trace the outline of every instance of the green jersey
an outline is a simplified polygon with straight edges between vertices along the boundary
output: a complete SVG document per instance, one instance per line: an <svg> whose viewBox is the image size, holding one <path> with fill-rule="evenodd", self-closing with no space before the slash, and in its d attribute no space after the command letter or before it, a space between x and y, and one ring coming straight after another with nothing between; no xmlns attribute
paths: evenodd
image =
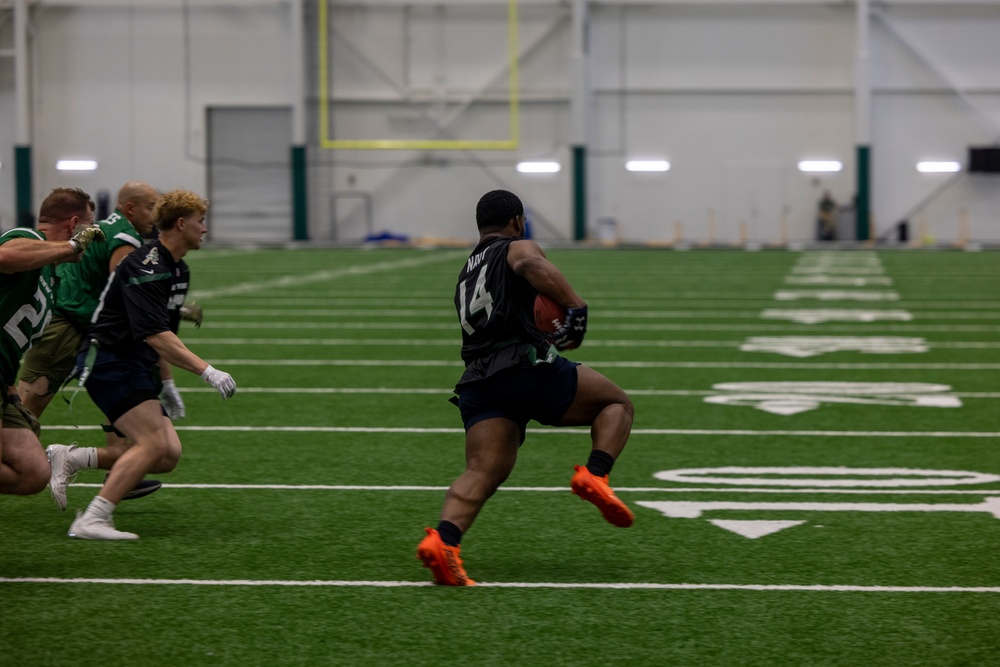
<svg viewBox="0 0 1000 667"><path fill-rule="evenodd" d="M0 322L4 323L0 336L0 380L4 385L3 390L14 384L21 358L51 319L55 276L54 266L48 265L40 268L13 274L0 274ZM43 233L27 228L14 228L0 236L0 245L16 238L46 239Z"/></svg>
<svg viewBox="0 0 1000 667"><path fill-rule="evenodd" d="M100 296L108 281L110 258L116 249L126 244L138 249L142 244L141 237L121 211L116 209L112 215L106 220L98 222L105 235L106 243L90 243L78 263L68 263L59 265L56 271L59 278L56 313L70 321L83 332L88 328Z"/></svg>

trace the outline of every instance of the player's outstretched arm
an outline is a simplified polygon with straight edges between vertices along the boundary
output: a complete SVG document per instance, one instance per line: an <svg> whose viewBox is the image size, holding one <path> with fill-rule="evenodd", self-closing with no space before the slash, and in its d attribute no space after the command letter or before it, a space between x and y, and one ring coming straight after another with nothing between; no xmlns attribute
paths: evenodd
<svg viewBox="0 0 1000 667"><path fill-rule="evenodd" d="M37 269L47 265L71 261L78 261L79 257L92 242L104 242L105 238L102 230L94 225L79 227L68 241L53 241L21 237L9 239L0 245L0 273L11 274Z"/></svg>
<svg viewBox="0 0 1000 667"><path fill-rule="evenodd" d="M236 383L229 374L215 369L187 348L176 334L169 330L146 337L146 341L160 356L163 361L173 366L195 373L218 390L224 399L232 396L236 390Z"/></svg>
<svg viewBox="0 0 1000 667"><path fill-rule="evenodd" d="M53 241L25 238L14 238L0 245L0 273L10 274L33 270L47 265L66 261L77 257L77 246L69 241Z"/></svg>

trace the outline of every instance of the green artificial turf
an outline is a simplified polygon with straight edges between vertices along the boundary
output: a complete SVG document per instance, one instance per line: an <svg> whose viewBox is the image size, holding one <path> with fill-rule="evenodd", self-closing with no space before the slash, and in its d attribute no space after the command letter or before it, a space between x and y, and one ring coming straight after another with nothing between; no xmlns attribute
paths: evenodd
<svg viewBox="0 0 1000 667"><path fill-rule="evenodd" d="M484 509L462 544L466 568L482 586L461 590L434 587L413 553L425 526L435 526L445 489L464 466L459 413L447 400L460 372L460 331L451 301L464 250L317 250L202 251L191 255L193 296L205 305L205 324L180 332L193 351L237 379L238 395L225 402L196 376L176 371L188 415L176 424L185 450L181 461L157 494L119 506L115 524L142 537L135 543L83 542L65 537L73 515L95 495L104 473L85 470L69 490L69 511L59 514L48 496L0 497L0 657L13 665L661 665L995 665L1000 649L1000 519L985 504L1000 493L1000 259L995 253L905 251L828 253L588 249L547 251L591 306L588 340L568 357L594 367L630 392L636 408L633 435L610 479L635 512L635 526L615 529L567 489L574 465L587 461L587 429L551 429L532 423L513 475ZM906 383L911 393L888 400L851 394L790 415L760 409L760 397L740 405L708 402L734 383ZM803 357L740 350L748 337L920 337L926 352L877 354L848 350ZM42 442L101 443L100 415L84 393L71 406L58 398L44 415ZM906 311L908 321L799 323L762 316L769 309ZM854 287L789 283L819 261L845 272L856 266L877 266L892 283ZM777 299L780 291L894 292L894 301ZM708 509L689 517L664 516L652 503L739 503L739 509ZM726 528L726 522L801 522L753 539ZM950 406L914 405L926 385L945 385ZM934 483L940 476L985 475L978 484ZM660 479L656 473L695 468L690 481ZM893 479L925 480L906 487L867 485ZM779 485L788 479L813 480L804 486ZM854 479L856 486L824 485Z"/></svg>

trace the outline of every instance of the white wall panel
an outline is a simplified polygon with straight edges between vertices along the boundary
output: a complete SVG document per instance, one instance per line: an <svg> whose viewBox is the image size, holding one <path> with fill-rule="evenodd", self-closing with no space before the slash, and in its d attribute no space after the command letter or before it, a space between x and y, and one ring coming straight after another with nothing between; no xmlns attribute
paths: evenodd
<svg viewBox="0 0 1000 667"><path fill-rule="evenodd" d="M707 220L715 216L717 240L737 241L740 222L746 220L751 241L778 241L782 214L787 212L790 239L811 239L817 202L826 187L844 204L852 191L853 153L843 148L852 146L849 121L853 103L848 97L820 95L796 96L704 95L686 94L674 96L637 96L629 102L628 112L631 120L626 131L623 152L595 160L600 165L596 181L596 217L618 218L624 238L673 239L675 222L682 222L687 240L705 241L708 237ZM845 170L839 174L817 178L798 172L796 165L801 158L835 157L844 160ZM662 158L672 162L669 173L643 174L624 172L625 158ZM617 183L613 191L601 187L602 179ZM756 183L761 191L757 198L747 187ZM616 102L609 101L606 115L612 116ZM746 170L746 180L740 181L740 170Z"/></svg>
<svg viewBox="0 0 1000 667"><path fill-rule="evenodd" d="M626 22L627 66L628 85L638 88L648 87L708 89L785 88L797 87L808 89L823 86L847 86L851 84L853 37L853 16L849 5L837 10L821 7L691 7L641 6L624 10L619 8L595 15L595 20L606 20L611 31L620 19Z"/></svg>
<svg viewBox="0 0 1000 667"><path fill-rule="evenodd" d="M599 0L590 9L589 228L610 217L625 240L672 240L679 222L688 241L705 240L713 219L717 241L735 242L745 222L750 240L768 242L787 232L791 240L813 239L816 203L825 188L844 204L854 195L854 4L849 2L713 2ZM124 180L141 177L163 188L205 189L206 106L291 105L292 89L288 0L202 0L180 1L48 0L32 4L32 110L36 202L57 184L115 191ZM570 103L573 78L570 2L526 0L519 8L520 146L516 151L332 151L319 148L316 60L307 59L311 235L318 240L358 239L367 232L363 195L373 201L374 227L412 236L473 238L474 203L485 190L503 186L520 194L537 218L536 231L543 239L572 236ZM333 139L423 138L498 139L507 134L506 1L330 0ZM968 146L995 143L1000 131L1000 2L924 2L889 0L876 4L871 33L872 109L872 208L876 232L882 232L934 194L949 177L916 173L918 159L965 160ZM942 242L958 238L960 218L978 240L1000 241L1000 177L964 175L915 215L910 224ZM12 58L0 56L0 225L12 225L14 115ZM560 160L564 171L544 178L517 174L514 163L524 158ZM798 159L841 159L843 172L814 179L795 170ZM668 158L673 168L665 174L628 174L622 165L631 157ZM53 162L63 156L93 157L101 168L90 174L57 174ZM315 2L308 0L307 38L315 43ZM0 29L0 51L11 46L8 26ZM331 205L333 194L353 193Z"/></svg>
<svg viewBox="0 0 1000 667"><path fill-rule="evenodd" d="M17 137L15 118L17 114L14 91L14 64L13 57L0 57L0 229L7 229L16 225L15 214L16 209L14 179L15 166L14 161L14 148ZM13 48L9 29L0 26L0 50Z"/></svg>
<svg viewBox="0 0 1000 667"><path fill-rule="evenodd" d="M246 105L288 103L288 28L286 10L266 7L250 12L240 9L191 10L188 40L182 13L174 9L103 9L42 7L34 12L33 75L35 202L39 202L52 187L65 185L82 187L93 194L101 187L115 193L123 182L135 178L147 180L163 190L182 187L205 192L205 108L211 104ZM55 161L67 155L97 159L99 170L87 173L56 172Z"/></svg>

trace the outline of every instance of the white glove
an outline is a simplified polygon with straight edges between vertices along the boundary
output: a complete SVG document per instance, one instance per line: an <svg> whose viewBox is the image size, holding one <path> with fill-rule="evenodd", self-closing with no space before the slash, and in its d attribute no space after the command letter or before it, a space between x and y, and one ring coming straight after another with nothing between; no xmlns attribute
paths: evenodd
<svg viewBox="0 0 1000 667"><path fill-rule="evenodd" d="M162 390L159 396L169 418L173 421L185 417L185 405L173 379L163 380Z"/></svg>
<svg viewBox="0 0 1000 667"><path fill-rule="evenodd" d="M202 379L211 385L219 391L224 400L230 397L236 392L236 384L233 378L227 373L218 370L209 365L201 374Z"/></svg>

